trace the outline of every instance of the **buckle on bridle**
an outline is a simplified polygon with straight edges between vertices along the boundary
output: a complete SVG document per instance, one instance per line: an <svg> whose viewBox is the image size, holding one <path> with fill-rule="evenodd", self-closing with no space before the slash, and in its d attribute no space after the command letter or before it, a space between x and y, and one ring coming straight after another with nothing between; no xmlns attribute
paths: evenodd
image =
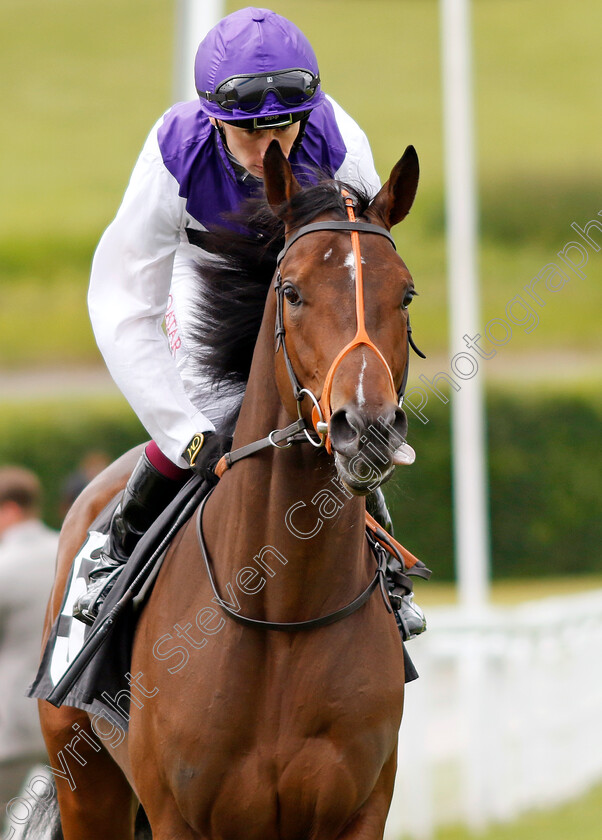
<svg viewBox="0 0 602 840"><path fill-rule="evenodd" d="M274 440L273 436L280 430L274 429L269 433L268 438L270 443L274 448L281 449L286 449L292 447L293 443L292 441L286 441L283 443L278 443Z"/></svg>
<svg viewBox="0 0 602 840"><path fill-rule="evenodd" d="M302 419L301 404L304 394L307 394L313 404L312 415L314 408L317 412L319 417L318 421L314 423L314 427L321 441L318 443L312 438L307 429L303 429L307 439L315 448L321 448L325 446L328 433L328 423L325 421L321 406L314 394L309 389L301 388L298 393L297 400L298 419Z"/></svg>

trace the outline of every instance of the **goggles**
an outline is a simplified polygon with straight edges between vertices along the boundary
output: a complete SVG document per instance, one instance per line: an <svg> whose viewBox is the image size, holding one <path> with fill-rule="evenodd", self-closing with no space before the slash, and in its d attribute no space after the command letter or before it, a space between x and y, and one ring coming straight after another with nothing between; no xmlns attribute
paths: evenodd
<svg viewBox="0 0 602 840"><path fill-rule="evenodd" d="M251 113L262 107L268 93L273 92L283 106L294 107L302 106L313 98L320 83L320 77L307 70L299 69L290 69L271 73L259 74L245 74L228 78L218 85L214 93L209 91L199 91L199 95L209 101L217 103L223 110L230 111L238 110Z"/></svg>

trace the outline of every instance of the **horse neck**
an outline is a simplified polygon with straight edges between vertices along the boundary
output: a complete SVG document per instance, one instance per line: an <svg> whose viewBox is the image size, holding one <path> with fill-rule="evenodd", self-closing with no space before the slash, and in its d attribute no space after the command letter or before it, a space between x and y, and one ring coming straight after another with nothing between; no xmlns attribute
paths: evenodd
<svg viewBox="0 0 602 840"><path fill-rule="evenodd" d="M366 546L364 532L364 501L353 496L338 482L333 460L324 450L316 450L308 441L282 450L271 447L238 462L226 473L215 491L212 508L220 514L211 517L206 530L208 544L217 569L227 568L219 578L233 580L241 569L260 557L269 557L268 563L281 571L252 603L273 599L279 618L270 613L271 620L296 620L307 616L286 612L301 607L315 616L317 598L321 606L339 607L346 593L356 595L374 571L366 561ZM234 438L233 449L267 436L271 430L287 426L293 420L283 406L276 385L274 361L274 332L275 306L267 305L255 350L250 375Z"/></svg>

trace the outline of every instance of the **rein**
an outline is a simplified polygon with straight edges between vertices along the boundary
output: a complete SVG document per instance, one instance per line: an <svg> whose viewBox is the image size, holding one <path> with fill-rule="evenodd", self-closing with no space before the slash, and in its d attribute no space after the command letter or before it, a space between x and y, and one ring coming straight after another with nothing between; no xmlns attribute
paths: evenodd
<svg viewBox="0 0 602 840"><path fill-rule="evenodd" d="M214 468L219 479L234 463L269 447L286 449L294 444L308 441L316 448L324 448L331 454L331 448L328 427L332 412L330 400L334 376L343 359L356 347L363 345L371 349L385 367L392 392L400 408L403 402L409 369L409 350L410 346L420 357L426 358L413 342L409 318L407 322L408 354L400 388L396 390L390 366L383 355L370 338L365 327L365 317L362 263L359 234L365 233L383 236L395 247L395 242L389 231L377 225L356 220L352 198L347 191L342 189L348 216L348 221L325 221L304 225L291 236L278 256L274 287L277 298L275 329L276 352L281 348L297 405L298 419L287 427L273 430L265 437L225 454ZM336 356L327 373L320 399L300 384L288 353L285 340L283 287L280 265L293 244L304 235L324 230L350 232L355 268L356 312L357 329L354 337ZM204 507L211 491L199 506L196 521L197 536L210 583L217 603L230 618L245 626L257 629L293 632L320 628L341 620L359 609L379 585L387 611L391 611L386 585L387 553L398 559L404 570L419 576L427 577L431 574L422 563L396 540L384 531L373 518L366 514L366 534L377 564L375 574L366 588L346 606L318 618L294 622L271 622L242 615L224 602L218 590L203 532L202 521ZM306 395L313 403L312 422L318 441L313 435L307 420L302 416L301 403Z"/></svg>
<svg viewBox="0 0 602 840"><path fill-rule="evenodd" d="M351 602L345 606L325 615L312 619L293 622L273 622L252 618L241 614L230 607L222 598L218 590L204 536L202 526L202 518L204 507L214 488L212 488L199 507L196 519L196 526L197 536L208 576L216 601L225 614L242 625L256 629L294 632L321 628L336 622L352 614L365 604L378 585L388 612L392 612L386 588L386 556L384 552L374 553L377 559L377 566L374 576L366 588Z"/></svg>

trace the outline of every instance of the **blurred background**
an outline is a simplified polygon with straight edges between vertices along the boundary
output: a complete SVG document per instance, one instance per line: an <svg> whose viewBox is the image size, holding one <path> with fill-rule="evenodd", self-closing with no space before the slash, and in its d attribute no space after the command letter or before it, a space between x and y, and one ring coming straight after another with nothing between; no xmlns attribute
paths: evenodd
<svg viewBox="0 0 602 840"><path fill-rule="evenodd" d="M472 11L475 129L479 212L479 263L483 327L497 317L508 321L506 306L520 294L538 317L527 315L495 357L482 363L486 384L492 603L499 608L489 634L496 639L498 659L477 655L484 668L512 669L517 657L525 664L519 690L526 694L531 660L550 633L575 630L580 614L600 623L602 612L590 605L602 587L599 432L602 409L602 250L602 81L600 47L602 8L598 0L473 0ZM85 300L90 260L101 233L114 214L150 125L175 99L176 0L3 0L0 10L0 74L3 79L3 126L0 160L0 463L18 463L37 472L45 488L44 521L57 528L81 475L147 437L106 374L89 326ZM412 272L420 295L411 308L414 337L429 359L412 358L410 385L449 368L446 272L439 2L435 0L273 0L269 6L300 25L318 54L324 88L359 122L371 141L378 171L383 181L409 142L418 149L422 180L412 214L396 232L399 250ZM434 571L433 582L417 586L420 601L443 629L471 635L447 610L455 603L451 494L449 404L430 394L427 425L410 416L410 440L418 460L387 488L399 538ZM434 744L424 765L438 763L435 775L422 777L423 815L394 824L392 836L454 838L464 836L445 824L464 820L477 832L539 805L548 806L589 790L602 768L592 768L571 791L521 797L519 792L485 810L476 804L492 798L473 778L465 792L454 786L451 754L436 759ZM531 599L555 596L548 616L517 651L508 640ZM599 832L602 792L597 788L565 819L582 840L589 838L588 817ZM556 811L549 822L491 829L488 838L565 837ZM558 254L572 241L579 242L589 258L579 271L571 270ZM572 698L587 692L590 712L602 712L601 686L590 690L571 672ZM566 670L577 654L563 647L564 637L555 647L554 671ZM450 653L424 650L424 671L438 656L457 675L465 666L451 663ZM546 741L565 738L549 729L537 736L541 764L549 763ZM554 264L568 277L557 292L545 286ZM525 291L539 273L542 304L535 305ZM518 749L525 735L516 720L508 720ZM584 228L593 219L592 246L570 224ZM531 774L533 755L520 758L525 779ZM558 691L541 676L541 697ZM589 606L567 598L574 591L590 598ZM442 732L462 729L441 719ZM577 634L581 651L592 633ZM227 13L247 4L226 2ZM507 775L517 778L512 755ZM473 772L481 759L472 752Z"/></svg>

